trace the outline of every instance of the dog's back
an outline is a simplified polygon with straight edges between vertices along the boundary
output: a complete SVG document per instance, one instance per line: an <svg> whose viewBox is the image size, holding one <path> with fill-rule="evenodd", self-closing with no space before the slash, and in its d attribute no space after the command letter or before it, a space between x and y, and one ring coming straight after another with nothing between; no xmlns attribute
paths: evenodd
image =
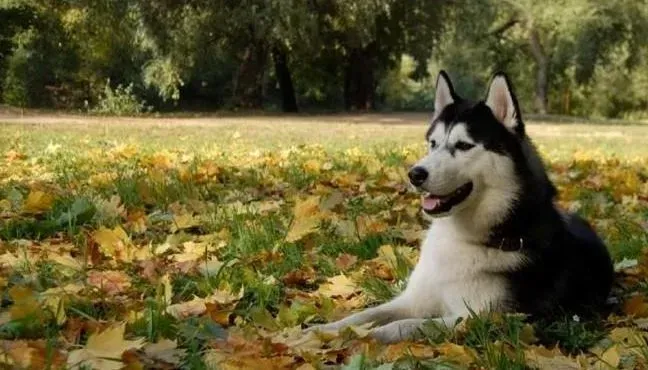
<svg viewBox="0 0 648 370"><path fill-rule="evenodd" d="M507 273L517 310L541 317L566 312L582 315L589 315L601 312L612 286L614 273L610 256L604 244L588 223L576 214L561 214L553 208L551 220L545 217L542 226L545 230L544 239L538 238L525 253L528 259L526 264L514 271Z"/></svg>

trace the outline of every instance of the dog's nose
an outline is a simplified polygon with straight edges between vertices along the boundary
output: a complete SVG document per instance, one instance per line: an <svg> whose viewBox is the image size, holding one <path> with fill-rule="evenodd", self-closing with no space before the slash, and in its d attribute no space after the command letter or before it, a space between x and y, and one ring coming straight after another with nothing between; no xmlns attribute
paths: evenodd
<svg viewBox="0 0 648 370"><path fill-rule="evenodd" d="M414 186L421 186L425 181L428 177L428 173L426 169L422 167L418 166L413 168L408 172L408 176L411 182Z"/></svg>

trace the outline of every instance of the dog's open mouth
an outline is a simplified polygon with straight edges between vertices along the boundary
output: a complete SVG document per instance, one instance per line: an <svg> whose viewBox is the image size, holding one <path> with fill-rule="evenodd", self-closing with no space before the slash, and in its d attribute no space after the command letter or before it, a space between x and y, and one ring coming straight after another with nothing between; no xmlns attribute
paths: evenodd
<svg viewBox="0 0 648 370"><path fill-rule="evenodd" d="M470 194L473 188L472 181L456 189L455 191L447 195L443 196L434 195L429 193L423 196L422 203L422 207L425 212L432 215L448 212L455 206L464 201Z"/></svg>

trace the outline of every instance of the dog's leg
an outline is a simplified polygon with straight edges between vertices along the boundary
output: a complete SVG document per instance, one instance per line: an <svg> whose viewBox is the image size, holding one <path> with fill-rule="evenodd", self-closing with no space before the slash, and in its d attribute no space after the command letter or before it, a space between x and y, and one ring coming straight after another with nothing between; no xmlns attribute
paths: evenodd
<svg viewBox="0 0 648 370"><path fill-rule="evenodd" d="M335 332L352 325L355 326L372 322L376 325L383 325L396 320L401 320L412 316L411 315L407 301L402 295L393 300L375 307L369 308L332 323L314 326L305 330L310 331Z"/></svg>
<svg viewBox="0 0 648 370"><path fill-rule="evenodd" d="M430 319L413 318L395 321L385 325L373 329L370 336L383 343L393 343L402 341L419 339L422 337L423 333L424 324L429 321L433 321L442 327L449 329L453 329L460 316L455 315Z"/></svg>

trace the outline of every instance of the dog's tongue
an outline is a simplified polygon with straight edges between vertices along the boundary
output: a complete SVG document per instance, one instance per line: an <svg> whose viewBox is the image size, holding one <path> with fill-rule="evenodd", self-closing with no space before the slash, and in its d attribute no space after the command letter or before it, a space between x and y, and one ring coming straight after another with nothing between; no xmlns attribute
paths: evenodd
<svg viewBox="0 0 648 370"><path fill-rule="evenodd" d="M422 208L429 211L433 210L439 206L441 202L441 198L430 195L428 195L423 197L422 204Z"/></svg>

